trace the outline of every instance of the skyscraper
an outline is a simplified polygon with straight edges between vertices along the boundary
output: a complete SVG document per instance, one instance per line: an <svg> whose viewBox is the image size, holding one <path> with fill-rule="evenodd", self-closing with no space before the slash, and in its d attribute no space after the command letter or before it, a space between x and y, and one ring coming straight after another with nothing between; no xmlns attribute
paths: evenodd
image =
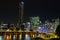
<svg viewBox="0 0 60 40"><path fill-rule="evenodd" d="M32 29L33 29L39 25L40 23L39 17L38 16L36 17L31 17L31 20L30 18L32 25Z"/></svg>
<svg viewBox="0 0 60 40"><path fill-rule="evenodd" d="M19 16L18 23L21 24L23 23L23 14L24 6L24 2L23 1L19 3Z"/></svg>

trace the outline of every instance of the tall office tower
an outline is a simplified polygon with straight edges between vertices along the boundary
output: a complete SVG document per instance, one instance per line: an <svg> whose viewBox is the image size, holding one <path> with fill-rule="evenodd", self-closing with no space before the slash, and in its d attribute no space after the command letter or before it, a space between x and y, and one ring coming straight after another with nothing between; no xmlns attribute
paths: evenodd
<svg viewBox="0 0 60 40"><path fill-rule="evenodd" d="M23 12L24 8L24 2L23 1L19 3L19 16L18 23L21 24L23 23L23 14L24 10Z"/></svg>
<svg viewBox="0 0 60 40"><path fill-rule="evenodd" d="M54 32L54 30L55 22L54 24L55 19L51 19L53 20L50 20L49 26L48 26L50 30L49 32Z"/></svg>
<svg viewBox="0 0 60 40"><path fill-rule="evenodd" d="M54 27L56 31L57 26L60 24L60 21L58 17L55 21L55 27Z"/></svg>
<svg viewBox="0 0 60 40"><path fill-rule="evenodd" d="M30 30L31 24L30 22L26 22L26 29L29 30Z"/></svg>
<svg viewBox="0 0 60 40"><path fill-rule="evenodd" d="M39 25L40 23L40 27L42 25L42 21L40 21Z"/></svg>
<svg viewBox="0 0 60 40"><path fill-rule="evenodd" d="M55 19L53 20L55 21L51 20L53 21L51 25L51 30L52 28L53 32L55 32L57 27L59 24L59 18Z"/></svg>
<svg viewBox="0 0 60 40"><path fill-rule="evenodd" d="M47 20L46 19L45 24L49 25L50 22Z"/></svg>
<svg viewBox="0 0 60 40"><path fill-rule="evenodd" d="M58 17L55 21L56 25L60 25L59 24L60 21Z"/></svg>
<svg viewBox="0 0 60 40"><path fill-rule="evenodd" d="M32 25L32 29L36 28L40 23L39 17L38 16L36 17L31 17L31 20L30 18Z"/></svg>
<svg viewBox="0 0 60 40"><path fill-rule="evenodd" d="M54 32L55 27L55 23L54 22L49 25L51 25L50 32Z"/></svg>

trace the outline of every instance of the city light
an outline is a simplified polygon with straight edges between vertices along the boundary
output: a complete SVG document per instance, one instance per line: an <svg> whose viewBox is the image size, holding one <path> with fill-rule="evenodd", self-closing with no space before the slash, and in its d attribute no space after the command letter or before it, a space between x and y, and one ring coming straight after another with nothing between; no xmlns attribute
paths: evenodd
<svg viewBox="0 0 60 40"><path fill-rule="evenodd" d="M2 23L0 25L0 40L22 40L23 38L24 37L25 37L24 40L30 40L36 38L41 38L47 40L49 40L53 38L59 38L59 37L56 33L56 31L59 24L60 26L60 19L59 18L55 19L51 19L51 23L47 18L47 20L43 20L44 22L44 24L39 16L37 16L29 17L29 21L25 21L24 23L23 13L24 15L23 11L24 13L23 9L24 11L24 2L23 1L19 3L19 19L17 23L15 24L10 24L6 23L8 24Z"/></svg>

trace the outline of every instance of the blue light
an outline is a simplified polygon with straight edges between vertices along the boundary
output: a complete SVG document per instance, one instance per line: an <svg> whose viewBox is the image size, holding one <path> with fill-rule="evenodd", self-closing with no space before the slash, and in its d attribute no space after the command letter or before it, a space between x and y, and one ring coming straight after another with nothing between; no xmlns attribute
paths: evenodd
<svg viewBox="0 0 60 40"><path fill-rule="evenodd" d="M37 26L36 31L40 32L45 33L49 31L47 26L41 26L43 27L38 27Z"/></svg>

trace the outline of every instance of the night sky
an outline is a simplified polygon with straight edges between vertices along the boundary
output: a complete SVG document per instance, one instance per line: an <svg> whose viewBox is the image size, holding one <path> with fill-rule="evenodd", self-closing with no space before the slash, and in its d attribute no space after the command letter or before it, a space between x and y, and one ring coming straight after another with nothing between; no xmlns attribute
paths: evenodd
<svg viewBox="0 0 60 40"><path fill-rule="evenodd" d="M25 3L25 7L26 11L25 9L25 14L29 14L26 16L30 15L31 16L39 16L44 19L45 17L51 19L52 18L56 18L60 16L60 2L56 0L34 0L36 1L32 0L28 0L24 2L27 2Z"/></svg>
<svg viewBox="0 0 60 40"><path fill-rule="evenodd" d="M48 19L46 18L50 19L60 17L60 2L57 0L23 0L25 4L24 7L24 17L33 16L40 16L42 20L43 19ZM13 23L17 21L18 19L18 2L23 1L21 0L17 1L19 0L12 0L8 1L10 0L6 1L7 0L0 2L0 21L8 22L12 22Z"/></svg>

